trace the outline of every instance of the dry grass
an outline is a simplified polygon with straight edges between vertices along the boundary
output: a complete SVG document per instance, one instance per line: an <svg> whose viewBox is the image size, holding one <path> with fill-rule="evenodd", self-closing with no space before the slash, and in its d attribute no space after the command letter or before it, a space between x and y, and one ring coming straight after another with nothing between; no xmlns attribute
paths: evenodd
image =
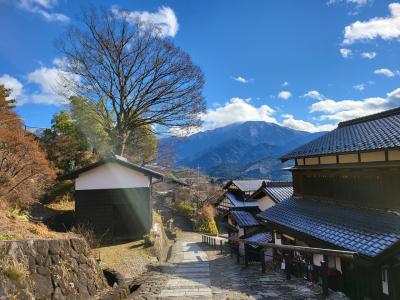
<svg viewBox="0 0 400 300"><path fill-rule="evenodd" d="M104 268L110 268L114 269L129 278L132 278L140 275L140 273L144 271L145 265L152 261L151 247L144 247L144 240L139 240L115 245L100 247L93 250L93 253L96 258L100 258Z"/></svg>
<svg viewBox="0 0 400 300"><path fill-rule="evenodd" d="M30 239L42 239L55 238L62 235L61 234L51 231L43 224L36 224L29 222L27 214L18 210L11 209L4 204L6 203L0 201L0 240L7 240Z"/></svg>
<svg viewBox="0 0 400 300"><path fill-rule="evenodd" d="M46 207L47 207L53 210L63 212L67 211L71 211L75 210L75 202L70 200L71 199L62 198L60 201L54 202L46 205Z"/></svg>

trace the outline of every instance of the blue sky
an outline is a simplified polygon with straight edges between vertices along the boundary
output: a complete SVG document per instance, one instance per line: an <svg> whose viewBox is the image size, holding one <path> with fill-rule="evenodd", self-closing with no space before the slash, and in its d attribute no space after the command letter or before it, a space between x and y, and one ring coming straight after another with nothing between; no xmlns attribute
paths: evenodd
<svg viewBox="0 0 400 300"><path fill-rule="evenodd" d="M118 7L163 26L166 36L191 55L193 61L201 67L205 75L204 95L208 106L208 112L201 117L205 120L203 130L226 125L233 122L252 120L262 120L301 130L315 131L332 129L340 121L398 106L400 106L400 42L400 4L392 1L342 0L300 1L296 0L254 1L216 0L156 1L151 0L119 1L94 1L105 8ZM65 99L55 93L59 63L62 58L54 47L54 40L60 36L68 25L75 24L80 10L81 0L0 0L0 28L2 39L0 43L0 82L12 87L19 104L16 111L24 118L26 125L36 127L48 127L53 113L66 108Z"/></svg>

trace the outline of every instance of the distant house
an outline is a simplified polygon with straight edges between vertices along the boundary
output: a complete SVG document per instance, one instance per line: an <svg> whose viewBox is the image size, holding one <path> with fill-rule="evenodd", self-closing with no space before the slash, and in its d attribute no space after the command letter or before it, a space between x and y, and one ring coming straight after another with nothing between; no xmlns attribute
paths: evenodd
<svg viewBox="0 0 400 300"><path fill-rule="evenodd" d="M338 128L282 157L281 161L294 160L296 165L290 169L293 179L294 196L282 201L258 214L268 228L274 230L275 243L288 244L351 251L358 253L355 260L319 254L310 255L297 253L298 261L305 261L312 265L314 280L318 280L321 262L328 262L328 285L333 289L343 291L353 299L400 299L400 139L400 108L340 123Z"/></svg>
<svg viewBox="0 0 400 300"><path fill-rule="evenodd" d="M258 206L255 201L248 201L251 194L261 187L264 182L270 180L229 180L224 186L225 193L214 203L219 213L223 215L229 212L230 209L235 208L239 209L243 208L247 208L251 211L255 213L259 212Z"/></svg>
<svg viewBox="0 0 400 300"><path fill-rule="evenodd" d="M220 224L226 227L228 232L228 237L240 238L256 242L272 242L271 233L265 229L255 216L260 212L292 196L293 194L292 182L273 182L269 180L230 180L224 187L225 193L218 201L214 203L223 219ZM260 259L259 251L265 250L258 246L233 243L230 245L236 247L240 255L244 256L246 252L246 259L256 260ZM265 253L265 260L269 262L272 258L272 252L269 248Z"/></svg>
<svg viewBox="0 0 400 300"><path fill-rule="evenodd" d="M261 187L257 189L254 193L249 196L249 201L256 201L261 212L275 205L276 204L281 202L293 196L293 186L292 182L282 182L270 181L266 182L264 181L261 186Z"/></svg>
<svg viewBox="0 0 400 300"><path fill-rule="evenodd" d="M66 178L75 179L75 211L77 224L83 224L92 227L97 235L107 235L113 238L141 238L144 234L148 233L152 225L152 199L151 195L152 185L155 181L162 179L162 175L149 169L131 163L121 156L113 155L102 160L69 174Z"/></svg>

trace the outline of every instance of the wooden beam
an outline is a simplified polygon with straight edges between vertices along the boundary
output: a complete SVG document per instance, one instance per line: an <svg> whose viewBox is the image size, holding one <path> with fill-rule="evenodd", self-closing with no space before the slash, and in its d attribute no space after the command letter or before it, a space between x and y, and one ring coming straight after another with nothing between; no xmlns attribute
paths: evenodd
<svg viewBox="0 0 400 300"><path fill-rule="evenodd" d="M266 248L271 248L276 249L296 251L315 254L319 254L335 256L350 259L354 259L358 256L358 252L340 250L310 247L304 246L284 245L280 245L272 243L263 243L255 242L237 238L230 237L226 239L233 241L246 244L250 244Z"/></svg>

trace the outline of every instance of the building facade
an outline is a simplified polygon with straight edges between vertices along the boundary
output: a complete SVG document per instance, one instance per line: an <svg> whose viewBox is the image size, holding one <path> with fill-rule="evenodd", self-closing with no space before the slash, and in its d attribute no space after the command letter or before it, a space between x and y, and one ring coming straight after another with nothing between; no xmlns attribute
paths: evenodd
<svg viewBox="0 0 400 300"><path fill-rule="evenodd" d="M293 196L260 213L259 216L267 227L274 231L275 241L279 243L352 251L357 253L356 258L351 260L318 254L301 258L309 264L314 273L313 280L319 281L321 262L327 262L329 284L331 288L343 291L352 298L359 299L366 297L372 299L400 299L400 108L340 123L338 128L282 157L282 161L294 160L295 164L290 170L293 177Z"/></svg>
<svg viewBox="0 0 400 300"><path fill-rule="evenodd" d="M136 239L141 238L150 231L152 224L152 206L153 208L151 193L152 185L155 181L163 178L161 174L128 162L125 158L114 155L105 159L74 172L68 175L68 179L75 179L75 217L76 223L87 226L93 229L98 236L107 236L114 239Z"/></svg>

